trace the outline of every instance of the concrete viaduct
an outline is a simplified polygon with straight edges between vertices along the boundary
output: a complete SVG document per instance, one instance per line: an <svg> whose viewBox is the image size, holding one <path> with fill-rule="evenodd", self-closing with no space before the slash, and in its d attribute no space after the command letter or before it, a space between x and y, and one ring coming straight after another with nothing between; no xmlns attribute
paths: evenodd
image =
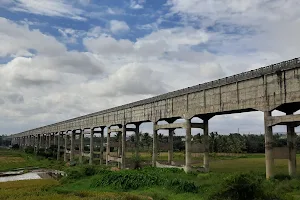
<svg viewBox="0 0 300 200"><path fill-rule="evenodd" d="M120 106L86 115L12 135L12 144L18 144L22 147L33 146L37 150L42 147L47 148L51 144L58 144L58 159L60 159L60 152L64 151L64 161L74 160L76 135L79 135L80 144L79 153L79 159L81 163L84 156L89 157L90 164L95 163L94 156L100 154L100 164L107 164L111 160L117 161L121 164L121 168L125 168L126 136L126 131L134 131L138 141L139 125L144 122L153 122L153 144L152 165L157 167L158 141L157 132L161 129L172 131L177 128L184 128L186 132L185 137L185 171L189 172L193 169L191 163L191 128L203 128L204 140L204 154L203 167L207 172L209 168L209 153L208 132L209 120L217 115L255 111L264 111L265 141L265 154L266 178L274 177L274 161L275 157L272 127L276 125L287 125L287 154L289 174L293 177L296 173L296 136L295 129L300 123L300 115L294 113L300 109L300 58L290 60L253 70L228 77L205 83ZM116 158L110 157L111 132L121 133L122 137L120 156ZM90 151L85 154L83 141L86 128L90 130ZM101 134L100 152L94 152L94 136L96 132ZM107 141L106 155L103 157L104 128L107 127ZM272 116L272 110L278 110L287 114L282 116ZM191 119L195 117L202 119L203 123L192 123ZM170 156L172 156L172 134L170 134ZM184 123L173 123L178 119L184 119ZM165 121L169 124L158 124L159 121ZM131 124L135 125L135 128L127 128ZM138 155L138 146L136 151Z"/></svg>

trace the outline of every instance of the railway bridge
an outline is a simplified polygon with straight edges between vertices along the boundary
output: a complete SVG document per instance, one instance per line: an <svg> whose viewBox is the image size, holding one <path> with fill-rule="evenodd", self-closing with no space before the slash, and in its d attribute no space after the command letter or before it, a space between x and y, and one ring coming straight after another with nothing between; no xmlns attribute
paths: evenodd
<svg viewBox="0 0 300 200"><path fill-rule="evenodd" d="M12 144L18 144L22 147L33 146L37 152L40 148L47 148L51 144L57 144L57 159L60 159L61 152L63 152L65 161L73 160L76 152L79 156L79 161L82 162L83 157L88 157L90 165L95 163L95 155L100 154L100 164L107 164L112 160L119 162L122 168L126 168L126 132L134 130L138 142L139 125L144 122L153 122L153 144L152 165L157 167L158 141L157 132L161 129L169 130L169 147L169 163L171 164L173 151L172 132L177 128L185 128L185 162L184 169L188 172L192 170L191 155L192 144L191 133L191 128L202 128L204 137L203 146L203 169L209 172L209 120L217 115L255 111L264 112L266 178L274 177L274 160L278 151L274 145L272 127L278 125L287 125L287 146L284 158L288 160L288 169L291 176L296 175L296 136L295 129L300 123L300 115L294 113L300 109L300 58L290 60L216 80L131 103L52 124L12 135ZM110 150L111 144L111 135L114 131L122 136L120 147L120 157L112 157ZM97 132L101 135L100 152L94 152L94 136ZM84 151L84 135L90 135L89 152ZM278 110L287 114L282 116L272 116L273 110ZM192 123L191 119L195 117L202 119L202 123ZM103 147L105 127L106 129L106 154ZM75 151L75 140L80 141L79 150ZM185 119L180 123L173 123L178 119ZM136 146L136 155L140 152ZM161 121L168 122L163 124L159 123Z"/></svg>

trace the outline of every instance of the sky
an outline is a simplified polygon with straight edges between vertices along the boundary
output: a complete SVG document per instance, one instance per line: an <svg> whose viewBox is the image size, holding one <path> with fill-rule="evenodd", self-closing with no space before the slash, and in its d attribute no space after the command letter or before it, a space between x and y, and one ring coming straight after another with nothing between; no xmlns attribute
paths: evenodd
<svg viewBox="0 0 300 200"><path fill-rule="evenodd" d="M294 0L126 0L0 0L0 134L11 134L94 112L190 86L297 57L300 51L300 1ZM217 131L222 134L238 131L242 133L264 133L262 112L240 114L216 116L210 120L210 131ZM151 131L151 124L142 124L142 131ZM285 127L275 127L275 131L286 131Z"/></svg>

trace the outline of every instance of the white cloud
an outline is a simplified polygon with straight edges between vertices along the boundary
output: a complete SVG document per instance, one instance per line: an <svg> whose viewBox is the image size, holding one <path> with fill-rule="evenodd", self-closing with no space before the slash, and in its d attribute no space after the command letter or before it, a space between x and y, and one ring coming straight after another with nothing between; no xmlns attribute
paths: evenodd
<svg viewBox="0 0 300 200"><path fill-rule="evenodd" d="M0 18L0 39L1 43L0 48L0 56L28 56L32 55L31 50L35 50L41 54L54 55L59 54L67 49L63 45L58 42L54 37L46 35L37 30L31 30L26 26L18 25L4 18Z"/></svg>
<svg viewBox="0 0 300 200"><path fill-rule="evenodd" d="M133 48L133 44L131 41L122 39L121 40L117 40L112 37L111 36L102 34L97 38L85 38L83 39L83 43L87 48L90 51L94 53L106 55L108 54L113 55L126 54L132 52Z"/></svg>
<svg viewBox="0 0 300 200"><path fill-rule="evenodd" d="M84 15L84 11L78 8L73 7L70 3L69 1L61 0L54 0L56 1L48 0L15 0L9 4L9 9L13 11L24 12L26 12L41 15L52 16L65 17L77 20L87 20L82 16ZM87 0L80 0L81 2L85 2Z"/></svg>
<svg viewBox="0 0 300 200"><path fill-rule="evenodd" d="M156 72L149 68L138 63L131 63L123 66L114 73L105 79L100 81L98 80L93 81L83 86L83 87L88 89L96 95L103 96L113 96L134 95L156 95L161 94L167 92L167 88L166 84L162 81L162 74ZM102 88L101 90L97 90L97 88Z"/></svg>
<svg viewBox="0 0 300 200"><path fill-rule="evenodd" d="M126 32L130 30L130 29L126 22L122 21L115 20L111 20L110 23L110 30L113 34L117 34Z"/></svg>
<svg viewBox="0 0 300 200"><path fill-rule="evenodd" d="M144 8L144 3L145 5L146 0L131 0L130 3L130 8L133 9L140 9Z"/></svg>

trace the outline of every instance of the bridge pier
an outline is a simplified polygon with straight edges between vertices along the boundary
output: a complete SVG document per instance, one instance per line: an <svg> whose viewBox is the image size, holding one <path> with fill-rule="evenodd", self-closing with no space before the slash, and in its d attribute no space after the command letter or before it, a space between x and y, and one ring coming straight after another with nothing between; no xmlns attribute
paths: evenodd
<svg viewBox="0 0 300 200"><path fill-rule="evenodd" d="M82 130L80 130L79 136L80 140L79 153L79 163L82 164L83 162L84 147L84 131Z"/></svg>
<svg viewBox="0 0 300 200"><path fill-rule="evenodd" d="M122 147L121 162L122 162L121 165L121 169L125 169L126 167L126 124L122 124Z"/></svg>
<svg viewBox="0 0 300 200"><path fill-rule="evenodd" d="M75 152L75 137L76 131L72 130L74 131L71 131L71 136L70 140L71 138L70 153L70 161L74 161L74 157L75 153L74 150Z"/></svg>
<svg viewBox="0 0 300 200"><path fill-rule="evenodd" d="M57 160L60 160L61 146L61 134L63 133L58 132L57 139Z"/></svg>
<svg viewBox="0 0 300 200"><path fill-rule="evenodd" d="M104 144L103 146L104 140L104 127L101 127L101 129L100 136L101 134L100 138L101 136L100 141L100 157L99 155L100 159L100 165L104 164L103 154L104 152Z"/></svg>
<svg viewBox="0 0 300 200"><path fill-rule="evenodd" d="M203 119L203 138L204 150L203 165L205 172L209 172L209 132L208 123L208 119Z"/></svg>
<svg viewBox="0 0 300 200"><path fill-rule="evenodd" d="M271 111L266 111L264 112L265 130L265 154L266 172L266 178L268 179L273 177L274 175L274 166L273 149L273 133L272 126L268 126L267 124L267 120L271 115Z"/></svg>
<svg viewBox="0 0 300 200"><path fill-rule="evenodd" d="M175 128L171 129L169 129L169 134L168 141L169 145L168 156L168 164L171 165L172 165L173 159L173 151L174 153L173 148L173 142L174 144L173 139L173 137L175 133L174 130L175 132Z"/></svg>
<svg viewBox="0 0 300 200"><path fill-rule="evenodd" d="M185 172L190 172L191 170L191 121L190 119L186 119L186 125L185 130L186 128L185 146L185 154L186 158L185 159Z"/></svg>
<svg viewBox="0 0 300 200"><path fill-rule="evenodd" d="M106 165L110 164L109 163L108 159L110 154L110 130L109 129L111 128L108 128L107 138L106 153Z"/></svg>
<svg viewBox="0 0 300 200"><path fill-rule="evenodd" d="M64 135L64 162L67 162L68 161L67 156L67 149L68 143L69 137L68 139L69 136L67 134L67 130Z"/></svg>
<svg viewBox="0 0 300 200"><path fill-rule="evenodd" d="M289 157L288 159L288 163L289 175L293 177L296 176L296 138L297 136L295 132L295 128L293 124L289 124L288 126L287 124L287 143L289 152L288 153Z"/></svg>
<svg viewBox="0 0 300 200"><path fill-rule="evenodd" d="M153 122L153 146L152 161L152 166L155 167L156 167L157 158L158 148L158 136L157 132L158 130L156 128L157 122Z"/></svg>
<svg viewBox="0 0 300 200"><path fill-rule="evenodd" d="M90 134L90 151L89 164L91 165L93 164L94 156L94 129L92 128L89 130L91 131Z"/></svg>

